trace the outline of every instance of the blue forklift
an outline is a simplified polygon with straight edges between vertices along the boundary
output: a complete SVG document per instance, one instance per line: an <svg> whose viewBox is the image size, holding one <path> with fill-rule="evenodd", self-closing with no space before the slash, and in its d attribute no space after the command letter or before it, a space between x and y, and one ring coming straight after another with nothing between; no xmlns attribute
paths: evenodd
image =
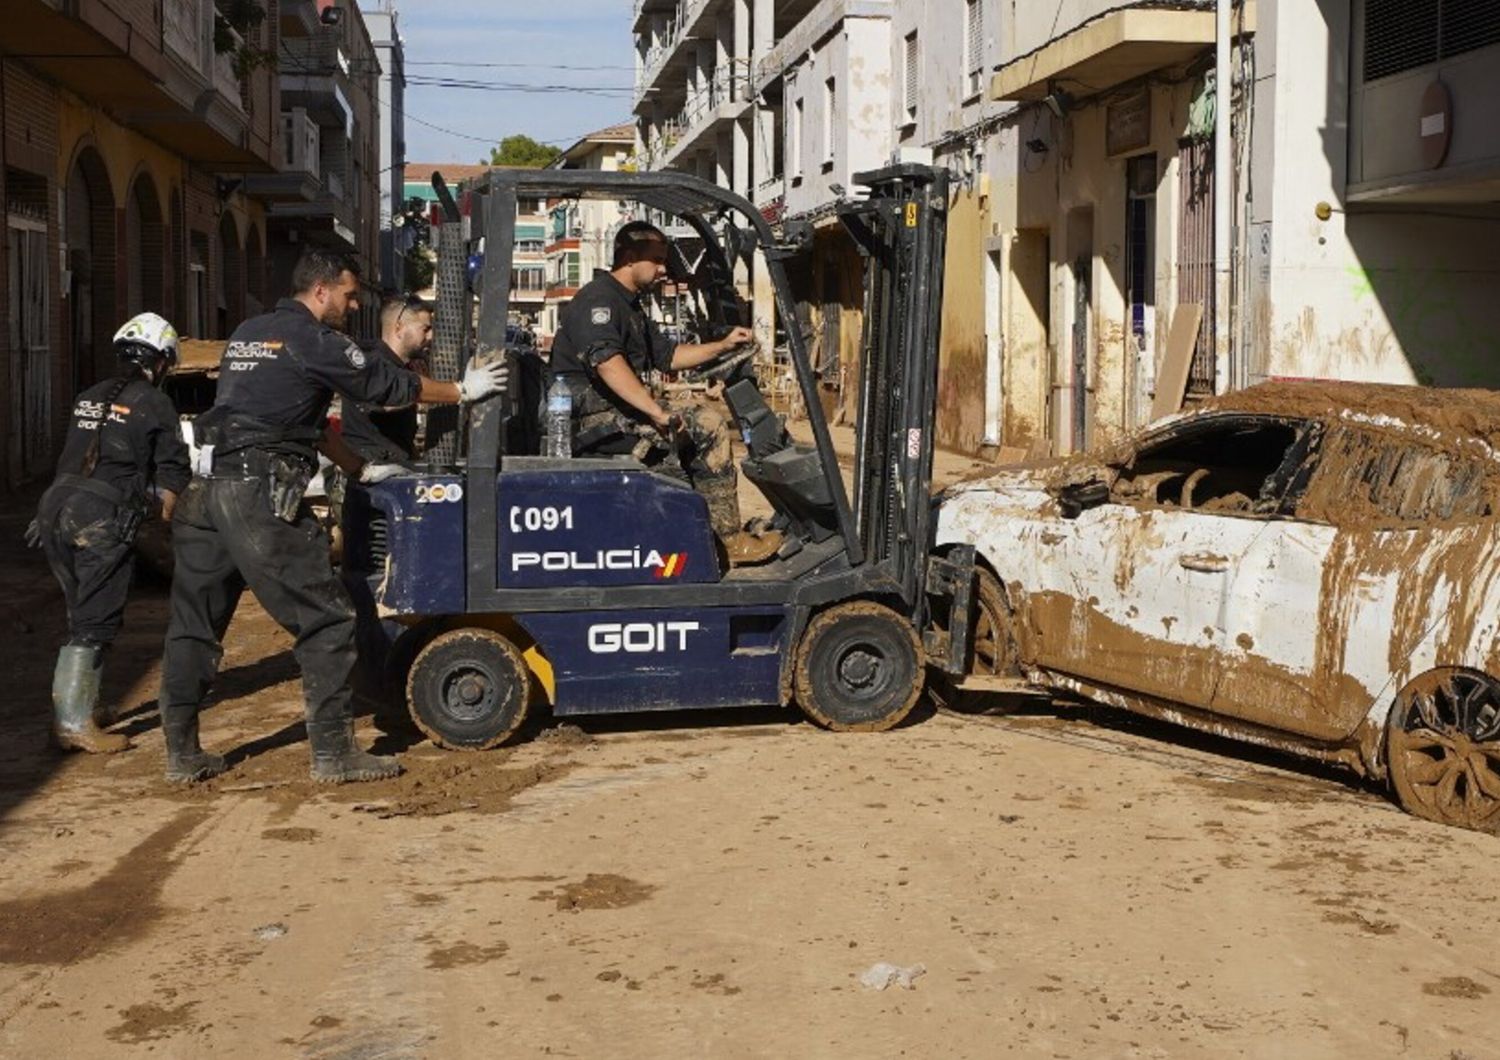
<svg viewBox="0 0 1500 1060"><path fill-rule="evenodd" d="M538 455L545 368L535 350L506 345L517 200L602 200L649 211L676 232L670 279L694 297L696 337L708 341L751 318L736 283L736 268L762 252L781 321L798 320L786 264L810 242L811 230L791 228L779 242L760 212L742 197L688 174L561 170L493 171L461 191L462 206L441 186L445 215L440 239L438 331L457 331L461 357L511 359L510 392L470 410L451 453L438 440L424 466L367 489L350 490L344 577L358 580L387 658L384 673L421 731L444 748L476 750L497 746L515 733L533 707L549 706L553 716L794 704L818 724L837 731L885 730L903 721L921 696L929 670L961 675L970 648L973 552L928 555L934 411L948 182L941 170L905 164L857 176L864 194L838 205L838 216L864 257L865 280L853 497L841 476L803 336L795 326L785 328L786 351L814 444L797 444L765 400L747 358L723 366L725 402L748 450L740 471L769 500L783 544L767 562L730 568L712 533L705 500L686 486L627 457L563 459Z"/></svg>

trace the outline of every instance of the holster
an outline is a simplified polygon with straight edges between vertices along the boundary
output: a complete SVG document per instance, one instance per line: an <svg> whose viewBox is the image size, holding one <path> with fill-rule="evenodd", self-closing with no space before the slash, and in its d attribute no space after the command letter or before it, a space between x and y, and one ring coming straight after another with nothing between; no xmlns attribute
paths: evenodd
<svg viewBox="0 0 1500 1060"><path fill-rule="evenodd" d="M302 500L310 482L313 472L305 462L279 454L267 454L269 495L273 512L285 522L292 523L296 521Z"/></svg>

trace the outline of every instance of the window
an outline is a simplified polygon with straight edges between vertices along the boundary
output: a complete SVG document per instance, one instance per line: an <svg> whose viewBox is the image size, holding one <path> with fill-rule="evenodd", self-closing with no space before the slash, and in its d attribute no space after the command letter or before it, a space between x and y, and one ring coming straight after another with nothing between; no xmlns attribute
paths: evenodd
<svg viewBox="0 0 1500 1060"><path fill-rule="evenodd" d="M914 31L906 36L904 46L904 73L903 106L906 123L912 123L916 120L918 88L919 83L918 72L919 54L918 50L917 33Z"/></svg>
<svg viewBox="0 0 1500 1060"><path fill-rule="evenodd" d="M823 149L824 159L823 164L825 168L831 167L834 161L836 140L835 131L838 122L836 80L830 77L825 82L825 101L823 131Z"/></svg>
<svg viewBox="0 0 1500 1060"><path fill-rule="evenodd" d="M789 152L790 162L789 173L793 180L800 180L803 172L803 155L802 142L804 123L804 103L803 99L797 99L794 105L789 140Z"/></svg>
<svg viewBox="0 0 1500 1060"><path fill-rule="evenodd" d="M1490 461L1438 449L1386 433L1340 425L1331 428L1321 447L1316 471L1299 515L1336 524L1349 522L1421 526L1453 519L1478 517L1493 514L1491 484L1484 465Z"/></svg>
<svg viewBox="0 0 1500 1060"><path fill-rule="evenodd" d="M567 253L567 282L569 286L578 287L580 282L580 266L578 254L574 252Z"/></svg>
<svg viewBox="0 0 1500 1060"><path fill-rule="evenodd" d="M984 54L983 23L983 0L966 0L965 76L965 94L970 97L981 92Z"/></svg>
<svg viewBox="0 0 1500 1060"><path fill-rule="evenodd" d="M545 248L544 240L527 238L516 241L514 249L515 253L542 253Z"/></svg>
<svg viewBox="0 0 1500 1060"><path fill-rule="evenodd" d="M1284 514L1307 481L1301 472L1316 442L1317 431L1299 421L1247 415L1225 415L1170 428L1147 439L1118 476L1109 494L1112 502L1197 509L1224 515L1265 515Z"/></svg>

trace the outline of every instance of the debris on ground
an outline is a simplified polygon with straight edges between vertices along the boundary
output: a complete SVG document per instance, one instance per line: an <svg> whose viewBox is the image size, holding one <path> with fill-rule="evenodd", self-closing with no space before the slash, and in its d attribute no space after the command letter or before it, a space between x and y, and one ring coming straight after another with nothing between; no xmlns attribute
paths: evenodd
<svg viewBox="0 0 1500 1060"><path fill-rule="evenodd" d="M914 989L915 981L926 973L925 965L920 964L904 967L881 961L873 965L861 975L860 982L869 989L882 991L893 985L906 990Z"/></svg>

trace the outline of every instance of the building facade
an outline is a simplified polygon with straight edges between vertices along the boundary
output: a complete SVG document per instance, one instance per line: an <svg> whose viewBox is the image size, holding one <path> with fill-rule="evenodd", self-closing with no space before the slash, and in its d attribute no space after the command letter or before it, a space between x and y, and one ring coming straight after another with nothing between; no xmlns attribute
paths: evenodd
<svg viewBox="0 0 1500 1060"><path fill-rule="evenodd" d="M522 198L517 202L510 304L508 310L511 323L531 327L541 320L546 302L547 280L547 247L551 223L546 200ZM438 198L432 186L432 175L437 172L449 186L456 189L461 183L479 178L497 167L479 164L409 162L406 166L407 183L403 186L405 200L419 199L427 204L429 212L437 208Z"/></svg>
<svg viewBox="0 0 1500 1060"><path fill-rule="evenodd" d="M401 227L392 223L404 208L404 127L405 57L395 0L383 0L379 7L368 5L362 9L380 71L377 83L375 116L380 128L377 181L379 200L380 274L383 286L404 290L404 254L409 246Z"/></svg>
<svg viewBox="0 0 1500 1060"><path fill-rule="evenodd" d="M610 268L614 235L622 223L631 219L631 210L621 208L620 203L593 199L563 201L551 204L546 257L546 292L544 309L538 326L539 338L548 343L557 330L560 311L597 270ZM586 169L610 172L620 171L635 153L635 127L629 123L602 129L583 137L563 151L551 166L561 169Z"/></svg>
<svg viewBox="0 0 1500 1060"><path fill-rule="evenodd" d="M251 187L267 198L272 278L277 292L286 289L293 264L308 243L351 256L360 265L366 286L373 290L385 285L381 267L382 113L380 98L382 68L362 12L352 0L338 0L332 6L340 16L333 25L317 24L316 32L283 37L278 64L286 165L265 183L274 182L274 189L253 181ZM359 328L366 334L374 329L375 309L365 306Z"/></svg>
<svg viewBox="0 0 1500 1060"><path fill-rule="evenodd" d="M76 391L115 371L111 335L126 318L145 309L160 312L189 337L218 335L269 300L265 204L247 193L246 181L274 169L280 159L281 117L275 76L265 66L238 67L233 53L215 50L212 0L104 0L81 6L42 0L15 0L0 23L0 196L6 212L0 239L0 351L0 434L6 442L0 484L9 489L50 474L68 408ZM285 22L298 20L290 8L262 22L243 43L272 52ZM310 11L307 33L318 24Z"/></svg>

